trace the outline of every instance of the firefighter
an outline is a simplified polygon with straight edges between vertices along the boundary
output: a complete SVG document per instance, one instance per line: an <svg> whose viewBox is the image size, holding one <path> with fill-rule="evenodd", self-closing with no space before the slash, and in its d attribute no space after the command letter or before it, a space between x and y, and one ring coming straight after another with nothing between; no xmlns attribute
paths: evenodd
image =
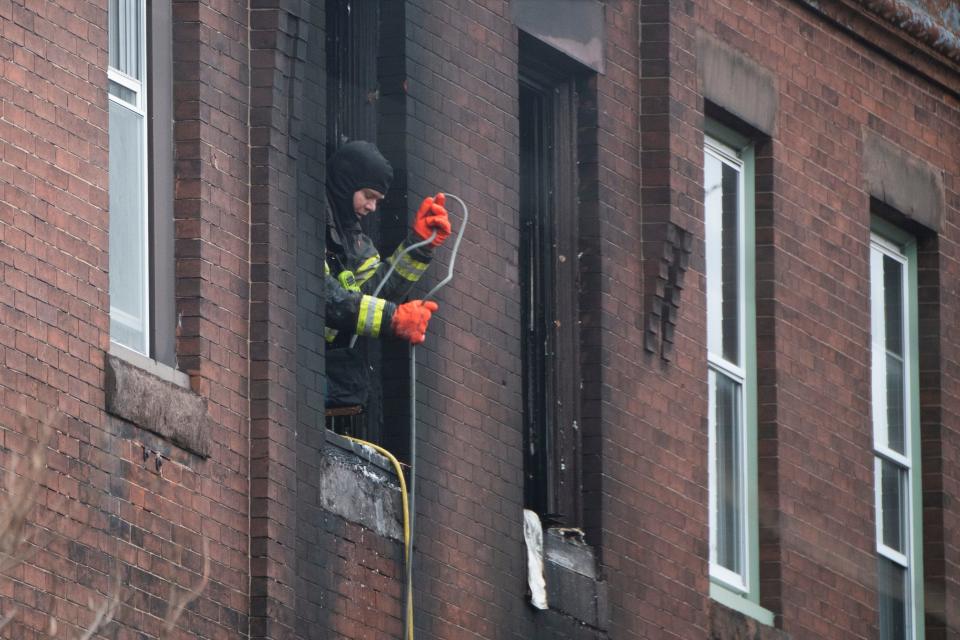
<svg viewBox="0 0 960 640"><path fill-rule="evenodd" d="M327 407L365 406L367 393L366 365L361 354L349 346L352 334L373 338L392 337L406 340L412 344L422 344L431 315L437 310L436 302L417 300L400 302L423 274L433 257L433 250L449 237L451 228L442 193L424 199L417 212L409 235L386 262L381 261L379 252L361 227L360 220L374 211L387 192L392 178L392 167L373 143L353 140L341 147L331 158L328 166L327 197L326 257L325 262ZM435 231L436 235L431 243L401 255L406 247L429 238ZM376 298L372 294L395 263L395 268Z"/></svg>

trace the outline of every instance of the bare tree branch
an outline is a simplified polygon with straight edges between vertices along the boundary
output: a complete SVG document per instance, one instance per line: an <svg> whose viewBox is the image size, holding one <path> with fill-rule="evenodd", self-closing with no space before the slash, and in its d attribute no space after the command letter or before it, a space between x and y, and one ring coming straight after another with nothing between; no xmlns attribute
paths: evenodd
<svg viewBox="0 0 960 640"><path fill-rule="evenodd" d="M8 472L4 484L7 492L0 497L0 574L6 573L24 561L39 548L35 545L31 546L31 536L28 532L28 519L44 486L43 476L47 468L47 447L52 429L52 417L40 426L37 440L29 442L25 454ZM176 585L171 585L168 608L160 638L165 639L171 634L186 608L202 594L209 582L210 568L209 539L203 537L203 553L204 561L201 580L194 588L179 594ZM119 570L115 573L111 592L96 611L93 620L76 640L91 640L113 620L120 606L125 600ZM14 606L0 621L0 631L8 626L19 611ZM56 620L50 617L50 636L56 635L57 625Z"/></svg>
<svg viewBox="0 0 960 640"><path fill-rule="evenodd" d="M121 596L122 588L119 570L114 575L114 584L111 595L104 602L96 612L94 619L78 640L89 640L104 627L110 623L113 619L119 606L122 602Z"/></svg>
<svg viewBox="0 0 960 640"><path fill-rule="evenodd" d="M30 442L23 458L9 470L6 482L7 491L0 505L0 573L7 572L28 558L33 551L28 548L31 537L27 532L27 521L43 485L42 481L47 465L47 445L52 428L50 418L40 426L37 440Z"/></svg>
<svg viewBox="0 0 960 640"><path fill-rule="evenodd" d="M161 640L166 639L173 630L186 607L199 597L209 582L210 566L209 539L204 535L203 546L204 566L201 581L192 589L186 593L179 596L176 593L176 587L171 584L168 613L166 617L163 630L160 635Z"/></svg>
<svg viewBox="0 0 960 640"><path fill-rule="evenodd" d="M10 612L3 617L0 621L0 630L6 627L13 619L18 611L17 607L13 607Z"/></svg>

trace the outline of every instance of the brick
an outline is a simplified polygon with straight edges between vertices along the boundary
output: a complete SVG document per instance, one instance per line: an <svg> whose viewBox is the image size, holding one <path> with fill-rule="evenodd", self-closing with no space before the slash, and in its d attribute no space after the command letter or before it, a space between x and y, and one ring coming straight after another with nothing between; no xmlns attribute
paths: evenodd
<svg viewBox="0 0 960 640"><path fill-rule="evenodd" d="M869 243L871 207L917 234L920 263L922 461L928 638L952 638L960 627L956 495L960 487L955 379L957 303L949 293L960 267L956 218L960 203L956 65L870 8L888 4L732 0L725 2L603 2L603 71L578 81L580 357L581 404L583 527L603 584L608 608L601 614L570 579L552 585L567 600L555 610L538 614L526 605L523 539L523 384L520 334L518 80L525 63L509 3L412 1L381 5L381 67L367 127L398 171L374 232L385 247L401 240L418 199L442 189L466 198L472 212L453 283L443 290L427 343L418 349L417 634L432 638L865 638L877 635L870 406ZM48 451L48 476L35 519L50 539L0 590L20 611L10 637L42 638L54 612L65 635L78 635L117 570L134 595L116 616L117 637L158 636L169 589L198 583L202 538L210 539L212 582L181 620L180 635L210 638L397 638L403 634L403 551L393 510L387 537L350 509L323 508L342 495L328 484L322 416L323 344L320 278L328 111L325 2L262 0L254 4L175 0L172 4L177 356L206 422L205 439L185 448L151 427L151 415L109 414L109 166L106 1L54 0L46 3L0 3L0 139L0 419L4 468L24 453L50 406L66 420ZM764 627L709 600L704 266L702 208L703 121L707 115L756 139L761 604L776 614L776 627ZM382 442L406 456L407 349L384 343L373 359L385 374L383 409L369 418ZM428 276L435 283L450 257L444 246ZM363 473L344 450L343 481ZM903 176L919 177L932 189L906 190ZM926 1L933 20L943 19L942 3ZM377 479L396 493L389 469Z"/></svg>

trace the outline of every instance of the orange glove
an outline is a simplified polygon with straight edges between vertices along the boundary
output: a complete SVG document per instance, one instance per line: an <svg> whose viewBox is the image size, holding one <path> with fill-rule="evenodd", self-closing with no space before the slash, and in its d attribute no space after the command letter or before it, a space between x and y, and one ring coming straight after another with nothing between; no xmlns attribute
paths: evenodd
<svg viewBox="0 0 960 640"><path fill-rule="evenodd" d="M438 307L437 303L432 301L413 300L409 302L398 305L394 313L391 324L391 330L396 337L404 339L415 345L424 342L427 326L433 312L437 311Z"/></svg>
<svg viewBox="0 0 960 640"><path fill-rule="evenodd" d="M444 207L445 195L439 192L434 198L429 197L425 198L417 212L413 225L413 232L423 240L429 238L432 232L436 231L436 238L431 242L431 246L436 247L443 243L451 233L451 226L447 211Z"/></svg>

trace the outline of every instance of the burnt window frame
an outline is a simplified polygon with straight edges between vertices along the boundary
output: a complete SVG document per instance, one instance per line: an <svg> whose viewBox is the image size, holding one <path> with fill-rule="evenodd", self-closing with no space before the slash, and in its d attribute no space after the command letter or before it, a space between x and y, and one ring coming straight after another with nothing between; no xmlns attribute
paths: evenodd
<svg viewBox="0 0 960 640"><path fill-rule="evenodd" d="M382 12L379 0L358 3L347 0L325 0L327 81L327 158L348 140L361 139L376 142L378 128L376 103L379 95L378 76L380 47L381 17Z"/></svg>
<svg viewBox="0 0 960 640"><path fill-rule="evenodd" d="M342 145L351 140L365 140L378 143L378 112L382 22L384 8L379 0L357 3L350 0L325 0L326 114L326 158L330 158ZM362 351L363 358L372 369L369 376L370 387L367 406L359 410L352 407L337 409L325 409L325 426L329 431L379 443L382 439L383 391L382 376L382 346L378 340L361 340L354 348ZM378 215L365 217L361 223L364 232L381 248L381 227L386 221L382 205ZM395 175L391 192L396 192L398 181Z"/></svg>
<svg viewBox="0 0 960 640"><path fill-rule="evenodd" d="M521 62L518 83L520 178L520 261L524 479L524 506L538 513L545 525L577 527L583 525L580 344L579 319L579 222L577 154L578 144L578 85L585 75L583 67L521 32ZM535 180L534 188L524 187L528 180Z"/></svg>

